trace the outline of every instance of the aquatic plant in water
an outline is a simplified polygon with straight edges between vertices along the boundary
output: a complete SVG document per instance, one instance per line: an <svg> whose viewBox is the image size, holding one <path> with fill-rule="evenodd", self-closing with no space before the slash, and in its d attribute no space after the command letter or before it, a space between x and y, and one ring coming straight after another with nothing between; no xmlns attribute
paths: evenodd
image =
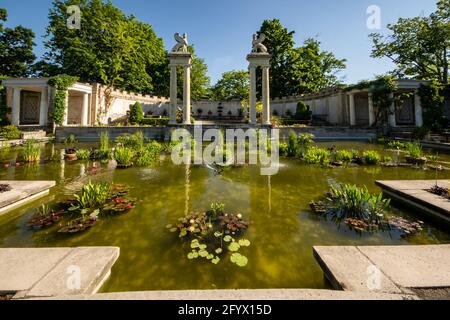
<svg viewBox="0 0 450 320"><path fill-rule="evenodd" d="M76 155L78 160L86 160L90 159L91 155L91 151L87 149L80 149L76 151Z"/></svg>
<svg viewBox="0 0 450 320"><path fill-rule="evenodd" d="M35 142L37 141L33 139L29 140L26 140L23 145L22 152L22 157L24 161L29 162L35 162L40 160L41 150L39 143Z"/></svg>
<svg viewBox="0 0 450 320"><path fill-rule="evenodd" d="M128 197L128 188L124 185L112 184L105 182L94 183L90 182L84 186L79 193L75 194L73 200L68 201L69 206L66 212L74 214L76 218L70 221L57 231L63 233L73 233L86 230L93 226L100 216L110 213L122 213L134 208L135 200Z"/></svg>
<svg viewBox="0 0 450 320"><path fill-rule="evenodd" d="M133 160L135 156L135 152L130 148L122 147L120 147L115 149L114 154L114 159L116 160L117 164L118 167L125 168L129 167L133 165Z"/></svg>
<svg viewBox="0 0 450 320"><path fill-rule="evenodd" d="M187 258L191 260L202 258L209 261L214 264L218 264L222 260L225 253L230 253L230 261L238 266L243 267L248 264L248 258L238 251L242 248L250 246L250 241L246 239L236 239L237 235L248 229L249 223L243 219L241 214L224 213L224 204L220 203L212 203L209 211L198 213L192 213L185 217L179 218L176 225L168 225L167 227L172 232L177 232L180 238L189 239L191 251L187 254Z"/></svg>
<svg viewBox="0 0 450 320"><path fill-rule="evenodd" d="M363 158L366 164L371 165L375 165L381 162L381 155L376 151L372 150L368 150L363 152Z"/></svg>
<svg viewBox="0 0 450 320"><path fill-rule="evenodd" d="M345 184L343 185L333 186L332 185L327 199L330 204L330 210L332 214L339 219L353 218L365 221L370 224L379 225L384 222L384 211L389 207L390 199L384 199L382 193L376 194L371 194L365 186L361 188L354 185Z"/></svg>
<svg viewBox="0 0 450 320"><path fill-rule="evenodd" d="M331 153L326 149L318 147L312 147L307 150L302 159L307 163L310 164L315 164L328 165L330 161L330 157Z"/></svg>

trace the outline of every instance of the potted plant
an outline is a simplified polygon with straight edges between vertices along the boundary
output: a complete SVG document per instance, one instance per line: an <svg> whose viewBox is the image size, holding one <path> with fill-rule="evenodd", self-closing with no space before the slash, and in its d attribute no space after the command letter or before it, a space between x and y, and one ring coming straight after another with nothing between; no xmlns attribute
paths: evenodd
<svg viewBox="0 0 450 320"><path fill-rule="evenodd" d="M77 153L76 149L72 148L66 148L65 151L64 158L69 161L73 161L77 160Z"/></svg>

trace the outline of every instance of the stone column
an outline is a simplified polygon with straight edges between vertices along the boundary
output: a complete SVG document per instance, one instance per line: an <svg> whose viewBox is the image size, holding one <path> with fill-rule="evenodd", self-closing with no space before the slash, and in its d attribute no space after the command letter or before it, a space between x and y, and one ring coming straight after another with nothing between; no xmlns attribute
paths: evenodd
<svg viewBox="0 0 450 320"><path fill-rule="evenodd" d="M43 87L41 91L40 108L39 126L45 126L47 125L48 109L48 92L47 87Z"/></svg>
<svg viewBox="0 0 450 320"><path fill-rule="evenodd" d="M355 94L351 93L349 95L349 108L350 124L351 126L355 126L356 124L356 119L355 104L354 95Z"/></svg>
<svg viewBox="0 0 450 320"><path fill-rule="evenodd" d="M183 124L191 124L191 106L190 85L190 76L191 66L189 65L185 65L184 68L184 82L183 103Z"/></svg>
<svg viewBox="0 0 450 320"><path fill-rule="evenodd" d="M68 115L69 99L69 93L67 90L66 95L65 101L64 114L62 124L63 126L67 126L68 124Z"/></svg>
<svg viewBox="0 0 450 320"><path fill-rule="evenodd" d="M369 126L372 126L375 122L375 115L374 108L373 104L372 95L370 92L368 95L368 102L369 120Z"/></svg>
<svg viewBox="0 0 450 320"><path fill-rule="evenodd" d="M391 105L389 109L388 122L390 127L396 127L396 121L395 108L394 93L390 93L389 96L389 97L392 101Z"/></svg>
<svg viewBox="0 0 450 320"><path fill-rule="evenodd" d="M21 95L21 88L15 87L13 89L13 97L12 114L11 123L16 126L19 126L20 124L20 115Z"/></svg>
<svg viewBox="0 0 450 320"><path fill-rule="evenodd" d="M415 125L418 127L422 127L423 125L423 112L421 104L421 99L420 97L416 92L414 96L415 100Z"/></svg>
<svg viewBox="0 0 450 320"><path fill-rule="evenodd" d="M170 108L169 113L170 119L169 123L172 124L176 124L176 120L177 100L178 100L177 93L177 66L175 65L170 65L171 72L170 75Z"/></svg>
<svg viewBox="0 0 450 320"><path fill-rule="evenodd" d="M256 67L252 66L250 68L250 87L249 108L249 123L255 125L256 123Z"/></svg>
<svg viewBox="0 0 450 320"><path fill-rule="evenodd" d="M270 118L270 96L269 71L269 67L263 67L262 70L262 82L263 80L262 89L262 96L263 110L263 114L262 123L267 125L271 125Z"/></svg>
<svg viewBox="0 0 450 320"><path fill-rule="evenodd" d="M84 126L88 125L89 104L89 95L88 93L84 93L83 96L82 106L81 119L81 125L85 125Z"/></svg>

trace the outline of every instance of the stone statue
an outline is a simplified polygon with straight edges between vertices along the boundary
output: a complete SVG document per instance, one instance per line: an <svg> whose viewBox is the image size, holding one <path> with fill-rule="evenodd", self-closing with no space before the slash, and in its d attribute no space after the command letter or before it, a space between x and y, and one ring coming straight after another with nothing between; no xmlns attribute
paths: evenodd
<svg viewBox="0 0 450 320"><path fill-rule="evenodd" d="M171 52L182 52L187 53L188 51L188 38L187 33L184 33L182 38L179 33L175 33L174 37L177 42L177 44L172 48Z"/></svg>
<svg viewBox="0 0 450 320"><path fill-rule="evenodd" d="M266 38L265 34L261 33L260 35L256 34L253 35L252 48L252 53L268 53L267 47L261 43L266 39Z"/></svg>

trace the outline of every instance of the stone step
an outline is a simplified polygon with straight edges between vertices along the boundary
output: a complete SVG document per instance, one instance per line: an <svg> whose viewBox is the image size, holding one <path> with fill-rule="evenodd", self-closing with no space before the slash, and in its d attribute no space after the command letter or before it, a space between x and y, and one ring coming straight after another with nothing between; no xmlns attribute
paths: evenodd
<svg viewBox="0 0 450 320"><path fill-rule="evenodd" d="M12 248L0 249L0 275L0 292L14 293L14 299L21 299L35 297L49 297L65 295L95 294L110 274L113 265L119 257L120 249L116 247L79 247L77 248Z"/></svg>
<svg viewBox="0 0 450 320"><path fill-rule="evenodd" d="M412 294L411 289L416 288L432 289L450 287L450 245L429 245L419 246L410 245L406 246L375 246L329 247L314 247L313 252L316 259L323 270L325 275L336 289L341 289L349 291L374 292L381 292L395 294L401 292L405 294Z"/></svg>

